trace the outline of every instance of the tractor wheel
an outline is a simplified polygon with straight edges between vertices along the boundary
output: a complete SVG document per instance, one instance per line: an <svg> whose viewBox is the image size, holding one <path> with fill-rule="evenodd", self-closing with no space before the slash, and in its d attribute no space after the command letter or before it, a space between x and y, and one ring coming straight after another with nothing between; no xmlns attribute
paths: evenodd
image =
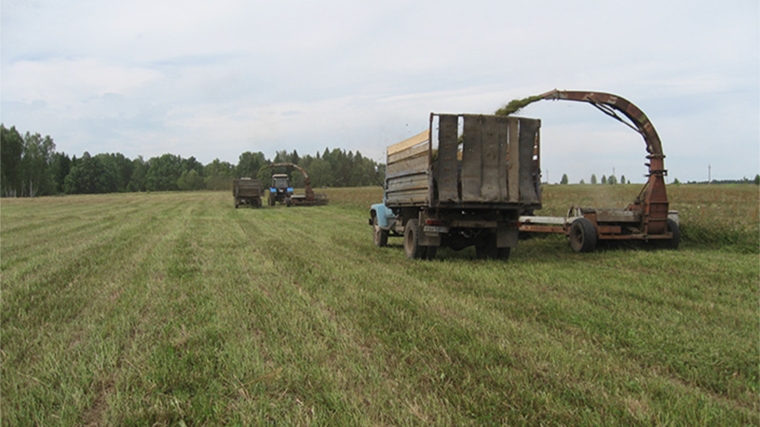
<svg viewBox="0 0 760 427"><path fill-rule="evenodd" d="M405 227L404 240L404 247L406 258L415 259L424 259L427 254L427 247L419 246L418 223L417 219L409 219Z"/></svg>
<svg viewBox="0 0 760 427"><path fill-rule="evenodd" d="M376 215L373 215L373 236L374 244L379 247L383 247L387 246L387 244L389 233L387 230L382 230L379 225L378 220Z"/></svg>
<svg viewBox="0 0 760 427"><path fill-rule="evenodd" d="M592 222L585 218L579 218L572 223L569 234L569 240L571 248L576 252L590 252L595 249L597 242L597 236L596 229Z"/></svg>

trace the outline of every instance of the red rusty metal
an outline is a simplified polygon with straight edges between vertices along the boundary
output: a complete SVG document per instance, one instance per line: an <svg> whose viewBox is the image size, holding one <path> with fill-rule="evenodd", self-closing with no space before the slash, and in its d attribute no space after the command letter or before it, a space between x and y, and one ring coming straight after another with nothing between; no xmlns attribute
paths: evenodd
<svg viewBox="0 0 760 427"><path fill-rule="evenodd" d="M650 235L666 234L667 230L667 222L669 206L664 179L667 172L664 168L664 156L659 136L647 116L635 105L626 99L616 95L602 92L578 91L561 91L556 89L538 96L542 99L553 100L566 100L590 103L606 114L633 128L644 138L649 161L646 165L649 167L648 181L635 201L628 206L628 210L638 211L642 213L642 229L645 234ZM616 112L622 113L631 123L626 122Z"/></svg>

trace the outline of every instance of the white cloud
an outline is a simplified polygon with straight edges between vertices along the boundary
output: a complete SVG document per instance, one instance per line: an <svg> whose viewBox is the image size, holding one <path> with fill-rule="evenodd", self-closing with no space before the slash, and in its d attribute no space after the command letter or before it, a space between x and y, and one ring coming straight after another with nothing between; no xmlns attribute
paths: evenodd
<svg viewBox="0 0 760 427"><path fill-rule="evenodd" d="M758 3L741 1L723 3L674 1L670 2L545 1L516 3L487 1L387 2L354 1L290 2L227 0L213 2L166 0L37 2L3 1L0 61L3 124L53 136L60 151L121 152L130 157L159 155L168 152L209 162L217 157L234 163L243 151L261 151L270 156L282 148L309 155L326 147L353 150L382 161L385 146L418 132L431 112L491 112L510 100L558 88L617 92L645 110L662 136L668 166L680 180L700 179L707 159L717 168L754 176L758 169L760 42L758 35ZM543 103L528 107L523 113L543 120L545 166L556 181L565 167L572 180L624 170L627 177L641 175L644 151L638 135L586 105ZM745 154L738 158L717 145Z"/></svg>
<svg viewBox="0 0 760 427"><path fill-rule="evenodd" d="M127 95L133 91L160 80L161 76L157 71L135 67L124 67L103 63L95 59L83 59L67 60L55 59L48 61L20 61L14 63L4 71L4 77L16 84L4 86L3 90L7 96L26 102L36 99L43 99L52 104L67 104L85 101L93 97L102 96L109 93Z"/></svg>

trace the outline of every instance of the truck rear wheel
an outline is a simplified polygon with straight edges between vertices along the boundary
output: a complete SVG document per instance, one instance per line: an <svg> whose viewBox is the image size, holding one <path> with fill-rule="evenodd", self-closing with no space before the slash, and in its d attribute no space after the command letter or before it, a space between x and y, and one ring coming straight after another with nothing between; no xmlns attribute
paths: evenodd
<svg viewBox="0 0 760 427"><path fill-rule="evenodd" d="M590 252L595 249L597 242L597 236L596 229L592 222L585 218L579 218L572 223L569 234L570 247L576 252Z"/></svg>
<svg viewBox="0 0 760 427"><path fill-rule="evenodd" d="M379 225L378 220L376 215L373 215L373 236L374 244L379 247L383 247L387 246L388 237L389 233L387 230L382 230Z"/></svg>
<svg viewBox="0 0 760 427"><path fill-rule="evenodd" d="M511 251L510 247L499 248L497 245L497 239L496 234L490 234L477 244L476 245L476 254L479 259L497 259L506 260L509 258Z"/></svg>
<svg viewBox="0 0 760 427"><path fill-rule="evenodd" d="M405 225L404 238L404 247L406 258L415 259L424 259L427 255L427 247L419 246L418 223L417 219L409 219Z"/></svg>

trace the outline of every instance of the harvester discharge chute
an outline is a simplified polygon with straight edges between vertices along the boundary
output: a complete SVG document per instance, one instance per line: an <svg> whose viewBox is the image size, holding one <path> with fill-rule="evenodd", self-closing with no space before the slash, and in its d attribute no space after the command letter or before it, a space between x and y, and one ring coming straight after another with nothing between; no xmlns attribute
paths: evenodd
<svg viewBox="0 0 760 427"><path fill-rule="evenodd" d="M542 100L565 100L589 103L604 113L630 127L642 136L646 145L649 172L647 182L635 200L624 209L571 208L559 228L555 219L544 217L545 221L539 218L520 218L523 222L522 231L531 232L562 232L569 236L574 250L581 252L593 250L597 240L645 240L660 241L673 249L679 245L680 235L677 212L670 212L664 178L667 173L664 167L664 156L660 139L648 117L634 104L622 97L609 93L585 91L563 91L555 89L540 95L513 101L495 113L501 115L509 115L530 104Z"/></svg>

